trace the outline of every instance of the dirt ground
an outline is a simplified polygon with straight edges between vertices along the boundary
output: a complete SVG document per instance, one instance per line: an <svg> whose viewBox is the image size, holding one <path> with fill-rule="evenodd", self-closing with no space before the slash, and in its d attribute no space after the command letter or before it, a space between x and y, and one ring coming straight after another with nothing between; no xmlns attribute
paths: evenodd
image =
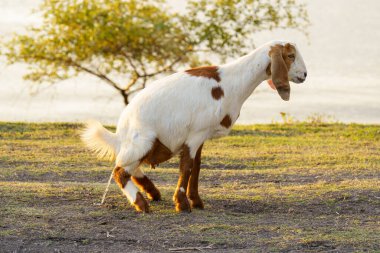
<svg viewBox="0 0 380 253"><path fill-rule="evenodd" d="M296 125L292 126L270 125L237 127L229 137L206 143L200 181L200 193L205 205L205 210L194 210L190 213L175 213L172 199L178 174L177 157L154 170L144 168L147 174L161 191L164 200L151 203L152 214L136 213L116 186L112 184L104 206L99 203L112 168L112 163L98 160L83 148L77 137L78 124L36 124L0 123L0 252L217 252L380 252L380 126L353 126L337 125L315 126Z"/></svg>

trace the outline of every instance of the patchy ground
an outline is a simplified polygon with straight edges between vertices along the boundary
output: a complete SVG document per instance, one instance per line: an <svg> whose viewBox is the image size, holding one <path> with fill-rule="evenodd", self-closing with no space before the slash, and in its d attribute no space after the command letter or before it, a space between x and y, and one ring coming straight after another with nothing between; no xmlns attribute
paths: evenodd
<svg viewBox="0 0 380 253"><path fill-rule="evenodd" d="M100 200L112 168L112 163L98 160L83 148L77 136L79 125L71 124L42 124L0 123L0 252L167 252L173 248L198 247L206 252L329 252L380 251L380 126L332 124L285 124L242 126L235 127L230 136L205 143L200 182L200 193L205 203L205 211L195 210L189 214L175 214L172 200L178 172L177 157L153 170L144 168L163 194L163 201L151 203L152 214L144 215L133 210L113 183L104 206L96 205Z"/></svg>

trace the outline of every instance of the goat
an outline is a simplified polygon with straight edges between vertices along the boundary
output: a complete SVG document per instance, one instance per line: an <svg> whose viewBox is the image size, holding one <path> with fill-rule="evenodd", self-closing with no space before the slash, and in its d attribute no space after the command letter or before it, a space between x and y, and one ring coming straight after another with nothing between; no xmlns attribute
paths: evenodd
<svg viewBox="0 0 380 253"><path fill-rule="evenodd" d="M166 161L180 152L180 173L175 193L173 198L177 211L191 211L191 208L203 209L204 205L198 193L198 180L200 168L202 147L206 140L227 135L238 117L243 103L252 93L257 86L265 80L275 89L283 100L288 101L290 96L290 89L289 80L296 83L301 83L306 79L307 73L303 59L295 44L285 41L272 41L258 48L252 52L228 64L217 66L199 67L176 73L156 81L136 95L131 102L123 111L118 122L116 133L109 132L99 122L91 122L87 124L81 136L86 145L100 156L115 157L114 179L131 204L135 207L137 211L149 212L149 205L137 187L146 192L149 199L156 201L161 199L160 192L138 166L144 162L153 166Z"/></svg>

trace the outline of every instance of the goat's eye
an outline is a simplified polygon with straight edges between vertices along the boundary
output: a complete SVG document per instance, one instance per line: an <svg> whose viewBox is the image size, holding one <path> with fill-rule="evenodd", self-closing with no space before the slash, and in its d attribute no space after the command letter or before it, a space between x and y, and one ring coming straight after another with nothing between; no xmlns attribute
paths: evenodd
<svg viewBox="0 0 380 253"><path fill-rule="evenodd" d="M295 54L292 54L288 55L288 58L294 60L295 58Z"/></svg>

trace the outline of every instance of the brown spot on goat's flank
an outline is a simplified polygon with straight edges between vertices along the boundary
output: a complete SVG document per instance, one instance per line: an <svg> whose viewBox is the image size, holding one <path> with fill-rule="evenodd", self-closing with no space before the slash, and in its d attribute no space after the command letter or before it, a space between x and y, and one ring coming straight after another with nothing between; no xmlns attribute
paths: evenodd
<svg viewBox="0 0 380 253"><path fill-rule="evenodd" d="M121 167L118 167L113 170L115 170L114 173L113 177L115 181L118 185L119 187L123 189L130 179L131 176Z"/></svg>
<svg viewBox="0 0 380 253"><path fill-rule="evenodd" d="M220 123L223 127L228 128L231 126L232 122L231 117L227 114L222 120Z"/></svg>
<svg viewBox="0 0 380 253"><path fill-rule="evenodd" d="M224 96L224 92L222 88L220 87L213 87L211 91L212 97L216 100L222 99L220 98Z"/></svg>
<svg viewBox="0 0 380 253"><path fill-rule="evenodd" d="M190 69L185 71L187 73L190 75L194 76L203 77L211 79L213 79L218 82L222 81L219 75L218 68L217 66L202 66L204 67L199 67Z"/></svg>
<svg viewBox="0 0 380 253"><path fill-rule="evenodd" d="M151 148L147 153L140 161L151 165L152 167L168 160L173 156L173 154L169 148L168 148L164 145L157 139L156 139Z"/></svg>
<svg viewBox="0 0 380 253"><path fill-rule="evenodd" d="M146 192L149 199L156 201L161 200L161 194L148 177L144 175L142 178L140 178L132 176L132 181L142 190Z"/></svg>

